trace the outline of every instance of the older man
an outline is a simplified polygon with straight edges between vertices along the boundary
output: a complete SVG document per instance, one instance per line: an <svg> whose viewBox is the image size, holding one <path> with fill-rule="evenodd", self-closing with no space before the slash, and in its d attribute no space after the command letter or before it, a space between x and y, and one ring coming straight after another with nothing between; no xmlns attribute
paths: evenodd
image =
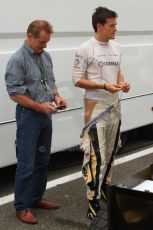
<svg viewBox="0 0 153 230"><path fill-rule="evenodd" d="M17 215L20 220L30 224L34 224L38 222L38 219L33 214L29 208L35 206L42 208L51 209L58 208L59 206L44 199L43 196L46 188L47 178L47 167L49 162L50 156L52 132L52 123L51 114L57 112L56 105L66 107L66 102L59 96L54 77L53 70L52 60L48 52L44 51L50 39L53 32L52 24L44 20L36 20L29 25L27 31L27 38L22 46L10 59L7 65L5 77L8 94L13 101L17 103L16 110L17 134L17 165L15 181L15 206Z"/></svg>

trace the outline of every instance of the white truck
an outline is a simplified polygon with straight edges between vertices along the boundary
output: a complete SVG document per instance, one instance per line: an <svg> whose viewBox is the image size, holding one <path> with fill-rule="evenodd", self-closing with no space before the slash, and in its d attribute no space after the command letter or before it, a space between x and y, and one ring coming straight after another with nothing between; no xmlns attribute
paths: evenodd
<svg viewBox="0 0 153 230"><path fill-rule="evenodd" d="M126 1L120 0L115 1L111 0L79 0L75 1L71 0L43 0L45 1L35 0L31 1L13 0L15 1L6 0L1 3L0 12L0 168L12 164L16 163L15 144L16 135L15 110L15 103L10 100L6 91L4 78L7 61L10 57L22 44L26 37L26 29L30 22L36 19L44 19L50 21L53 25L55 32L47 48L53 58L54 72L60 94L66 99L69 105L66 111L62 111L53 116L53 126L54 132L52 150L53 153L79 145L80 141L80 135L83 125L83 90L78 89L73 86L71 78L75 52L79 45L92 36L93 31L91 23L91 17L95 8L102 5L114 10L118 13L118 31L116 39L121 45L122 53L122 70L127 81L131 83L131 90L128 94L124 94L121 99L122 109L122 122L121 131L123 132L153 123L153 113L151 109L153 105L153 18L152 12L153 4L153 0L130 0Z"/></svg>

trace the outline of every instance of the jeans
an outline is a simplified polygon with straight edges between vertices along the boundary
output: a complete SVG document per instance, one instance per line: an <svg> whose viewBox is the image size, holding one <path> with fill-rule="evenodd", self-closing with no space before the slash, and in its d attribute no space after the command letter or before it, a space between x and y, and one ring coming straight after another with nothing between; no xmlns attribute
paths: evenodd
<svg viewBox="0 0 153 230"><path fill-rule="evenodd" d="M51 117L45 114L37 112L33 110L25 108L20 105L17 105L16 110L17 134L17 166L15 178L15 201L14 205L16 209L16 211L20 211L28 209L32 203L35 203L42 199L44 193L46 188L48 168L48 164L50 159L51 141L52 135L52 122Z"/></svg>

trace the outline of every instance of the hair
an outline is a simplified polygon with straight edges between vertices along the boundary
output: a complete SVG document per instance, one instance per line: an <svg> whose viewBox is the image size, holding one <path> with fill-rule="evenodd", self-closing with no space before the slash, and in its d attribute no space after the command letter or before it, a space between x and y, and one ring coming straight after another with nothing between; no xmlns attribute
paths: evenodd
<svg viewBox="0 0 153 230"><path fill-rule="evenodd" d="M109 9L105 7L99 7L95 9L95 11L92 16L92 25L94 29L95 32L97 32L97 23L99 23L103 25L107 22L107 19L112 18L117 18L118 16L116 12Z"/></svg>
<svg viewBox="0 0 153 230"><path fill-rule="evenodd" d="M38 38L41 31L44 31L48 33L49 34L53 33L53 28L51 24L47 21L43 20L36 20L32 22L31 22L29 26L28 27L27 32L27 36L29 32L30 33L36 38Z"/></svg>

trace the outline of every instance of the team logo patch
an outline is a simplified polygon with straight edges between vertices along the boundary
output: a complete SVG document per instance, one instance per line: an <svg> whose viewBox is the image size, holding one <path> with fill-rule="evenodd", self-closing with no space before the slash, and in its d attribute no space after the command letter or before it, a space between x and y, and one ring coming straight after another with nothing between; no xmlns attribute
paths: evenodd
<svg viewBox="0 0 153 230"><path fill-rule="evenodd" d="M80 62L78 58L76 58L74 62L74 67L80 69L80 65L79 67Z"/></svg>

